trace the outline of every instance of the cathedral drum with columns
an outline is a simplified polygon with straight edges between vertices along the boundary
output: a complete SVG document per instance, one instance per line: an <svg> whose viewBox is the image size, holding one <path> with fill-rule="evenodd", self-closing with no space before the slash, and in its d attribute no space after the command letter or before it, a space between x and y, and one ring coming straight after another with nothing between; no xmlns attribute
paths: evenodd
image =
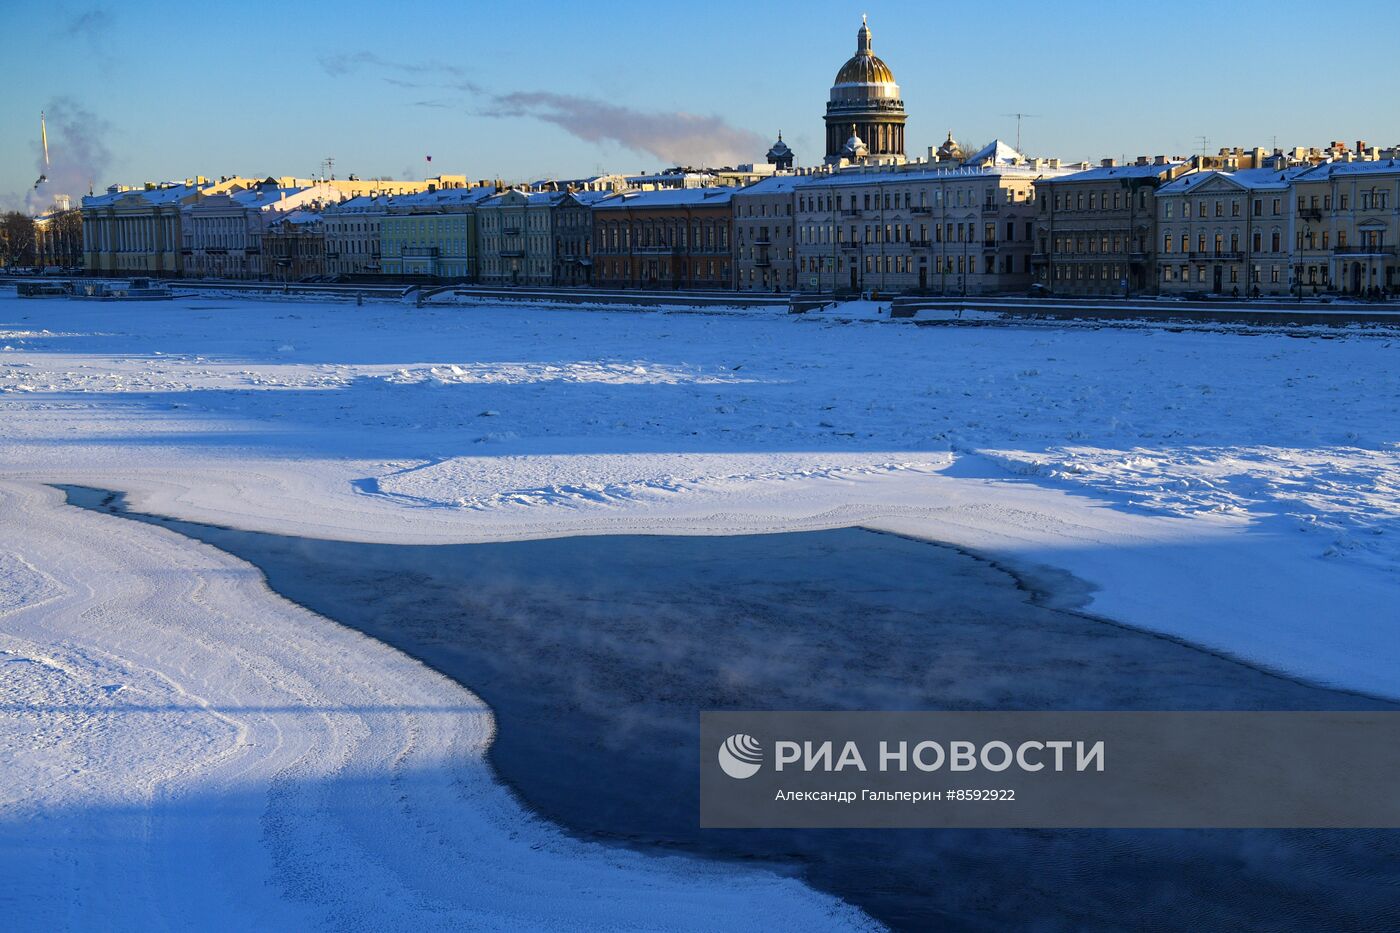
<svg viewBox="0 0 1400 933"><path fill-rule="evenodd" d="M844 159L869 158L873 161L903 161L905 154L904 136L906 115L899 88L889 67L872 52L871 33L864 19L857 36L857 52L841 68L831 89L826 115L826 162L834 164Z"/></svg>

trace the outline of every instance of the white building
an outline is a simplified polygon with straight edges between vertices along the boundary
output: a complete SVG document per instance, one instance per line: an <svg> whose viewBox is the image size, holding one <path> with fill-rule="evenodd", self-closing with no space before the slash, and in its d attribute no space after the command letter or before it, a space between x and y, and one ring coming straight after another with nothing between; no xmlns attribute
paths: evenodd
<svg viewBox="0 0 1400 933"><path fill-rule="evenodd" d="M983 155L984 164L945 168L919 163L882 170L853 169L804 177L795 188L795 242L798 288L814 292L848 291L921 292L944 294L989 294L1026 291L1031 283L1037 180L1061 171L1044 162L1010 158L1002 145Z"/></svg>
<svg viewBox="0 0 1400 933"><path fill-rule="evenodd" d="M189 199L182 207L182 251L185 276L242 279L258 279L270 276L271 268L263 255L262 238L271 223L293 210L321 210L340 201L343 195L337 188L325 185L283 187L270 179L247 188Z"/></svg>

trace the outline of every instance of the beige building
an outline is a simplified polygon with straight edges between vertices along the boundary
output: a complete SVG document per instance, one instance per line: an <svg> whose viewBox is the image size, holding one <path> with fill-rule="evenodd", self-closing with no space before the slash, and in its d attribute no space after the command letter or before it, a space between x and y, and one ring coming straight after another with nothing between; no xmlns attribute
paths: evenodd
<svg viewBox="0 0 1400 933"><path fill-rule="evenodd" d="M1052 295L1126 295L1155 290L1158 276L1156 260L1157 220L1156 189L1190 170L1189 164L1158 157L1120 166L1110 159L1098 167L1039 181L1039 204L1035 229L1034 282Z"/></svg>
<svg viewBox="0 0 1400 933"><path fill-rule="evenodd" d="M181 212L182 274L188 277L245 279L282 278L282 271L268 261L262 240L270 226L293 211L320 211L342 199L341 191L329 184L315 184L305 187L280 187L269 179L243 189L214 194L201 193L183 204Z"/></svg>
<svg viewBox="0 0 1400 933"><path fill-rule="evenodd" d="M797 256L794 235L794 193L803 177L784 175L764 180L735 192L732 198L735 287L742 291L777 292L794 290L797 286Z"/></svg>
<svg viewBox="0 0 1400 933"><path fill-rule="evenodd" d="M184 272L183 254L182 208L200 195L216 195L236 187L239 183L252 184L249 179L226 179L215 184L200 178L162 185L149 184L141 188L110 187L105 194L85 197L82 205L84 269L92 274L178 276Z"/></svg>
<svg viewBox="0 0 1400 933"><path fill-rule="evenodd" d="M1292 179L1292 261L1294 289L1305 295L1328 291L1365 295L1379 289L1394 295L1400 288L1400 261L1397 257L1397 246L1400 242L1400 161L1386 160L1324 163Z"/></svg>
<svg viewBox="0 0 1400 933"><path fill-rule="evenodd" d="M920 292L938 294L993 294L1024 291L1030 284L1037 178L1057 171L1043 164L1021 161L1017 164L987 164L946 168L911 166L899 171L849 171L805 177L795 188L795 241L798 288L812 292Z"/></svg>
<svg viewBox="0 0 1400 933"><path fill-rule="evenodd" d="M377 275L383 272L381 253L381 226L383 218L393 205L394 197L385 195L367 196L353 198L327 208L323 214L326 272L335 275Z"/></svg>
<svg viewBox="0 0 1400 933"><path fill-rule="evenodd" d="M1208 294L1248 296L1284 296L1290 291L1290 183L1307 168L1276 169L1258 168L1233 172L1211 171L1189 174L1161 187L1156 191L1158 288L1162 294Z"/></svg>

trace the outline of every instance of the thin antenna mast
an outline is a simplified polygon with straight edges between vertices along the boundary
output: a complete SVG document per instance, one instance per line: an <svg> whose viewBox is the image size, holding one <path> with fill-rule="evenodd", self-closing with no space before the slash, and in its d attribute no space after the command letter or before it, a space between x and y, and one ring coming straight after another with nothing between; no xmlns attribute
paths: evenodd
<svg viewBox="0 0 1400 933"><path fill-rule="evenodd" d="M1017 112L1003 114L1003 116L1016 118L1016 148L1018 152L1021 151L1022 126L1022 120L1030 118L1037 118L1041 115Z"/></svg>

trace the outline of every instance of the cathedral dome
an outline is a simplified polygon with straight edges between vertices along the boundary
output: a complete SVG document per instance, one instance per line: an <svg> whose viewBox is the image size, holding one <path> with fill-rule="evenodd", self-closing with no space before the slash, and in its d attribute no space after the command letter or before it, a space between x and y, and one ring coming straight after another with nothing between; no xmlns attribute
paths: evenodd
<svg viewBox="0 0 1400 933"><path fill-rule="evenodd" d="M871 32L863 16L857 36L857 52L839 70L826 107L826 163L835 164L854 158L846 144L853 141L861 143L871 157L881 161L904 161L904 127L906 115L899 87L890 68L872 52Z"/></svg>
<svg viewBox="0 0 1400 933"><path fill-rule="evenodd" d="M839 71L835 80L836 85L869 84L895 84L895 78L890 68L872 52L871 33L864 19L858 33L858 46L856 54L845 63Z"/></svg>

